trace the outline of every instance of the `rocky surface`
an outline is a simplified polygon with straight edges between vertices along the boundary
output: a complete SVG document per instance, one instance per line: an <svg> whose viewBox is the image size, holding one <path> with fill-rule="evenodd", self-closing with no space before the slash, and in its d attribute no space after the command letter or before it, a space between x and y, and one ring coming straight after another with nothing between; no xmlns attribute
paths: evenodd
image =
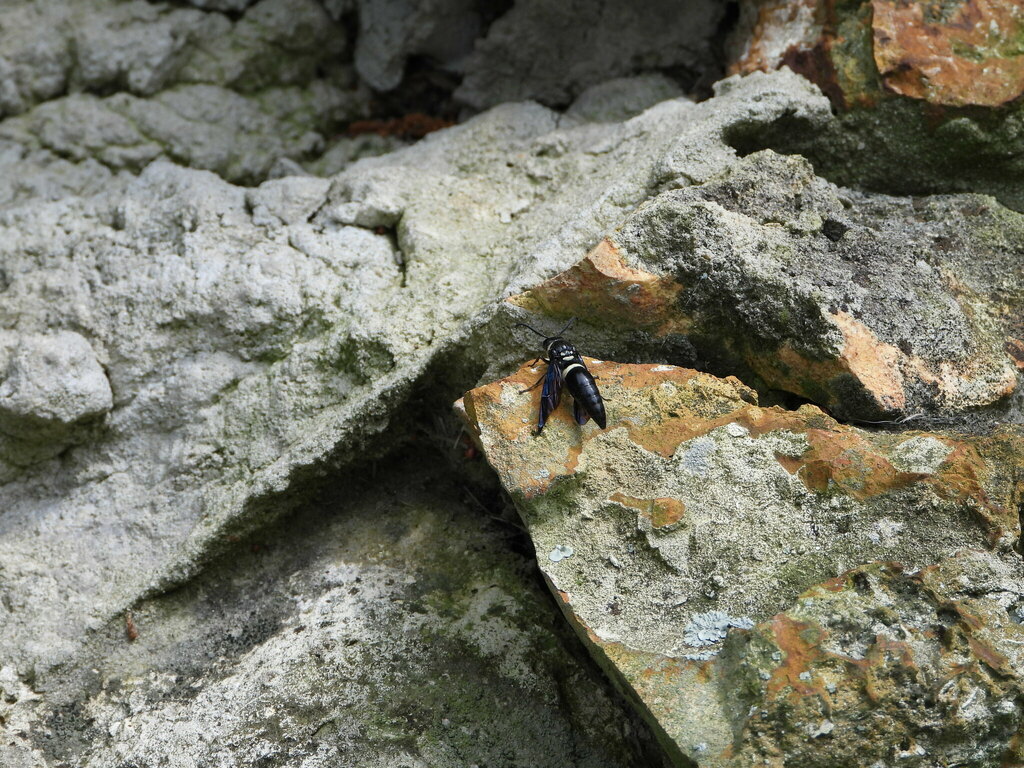
<svg viewBox="0 0 1024 768"><path fill-rule="evenodd" d="M0 747L3 766L75 765L110 768L144 765L335 766L339 764L429 766L627 766L659 762L624 703L608 692L570 631L551 610L531 558L521 551L516 528L481 513L477 494L490 501L493 490L474 480L472 466L455 473L429 443L395 456L390 469L366 467L336 476L287 522L238 541L233 550L180 590L142 602L92 632L78 665L39 675L28 687L6 666L0 674L5 741Z"/></svg>
<svg viewBox="0 0 1024 768"><path fill-rule="evenodd" d="M675 173L696 177L735 156L723 138L733 121L771 121L794 111L826 109L824 100L795 76L748 78L711 105L672 99L622 123L573 122L560 129L556 113L531 104L499 108L406 149L358 164L330 181L295 175L246 190L209 173L158 161L101 192L10 206L0 215L4 295L0 315L14 351L50 334L77 333L82 355L48 364L61 373L41 388L13 351L4 374L3 513L0 523L4 663L25 680L74 659L86 638L142 598L186 581L237 534L264 525L290 508L282 493L359 455L385 452L405 422L395 415L418 383L437 393L451 381L472 382L484 368L521 355L521 346L502 321L484 325L498 297L569 265L617 221ZM26 417L49 419L60 434L51 440L36 432L26 441L16 425Z"/></svg>
<svg viewBox="0 0 1024 768"><path fill-rule="evenodd" d="M781 131L751 136L749 149L770 147L807 156L819 171L836 182L901 194L968 191L992 194L1014 210L1024 210L1021 193L1022 101L1024 74L1017 46L1024 14L1015 0L955 0L951 2L900 3L889 0L803 0L793 3L770 0L745 0L731 39L731 72L769 71L785 66L817 83L836 106L837 114L829 126L815 128L794 120Z"/></svg>
<svg viewBox="0 0 1024 768"><path fill-rule="evenodd" d="M6 10L0 46L0 80L0 116L22 115L0 123L0 161L5 168L0 189L0 202L96 191L116 183L124 171L137 172L156 159L169 159L187 166L214 171L230 181L250 184L265 179L276 162L314 158L338 125L367 114L369 93L357 83L351 64L345 64L346 33L315 0L260 0L237 19L214 10L202 11L167 3L91 1L83 3L16 3Z"/></svg>
<svg viewBox="0 0 1024 768"><path fill-rule="evenodd" d="M690 87L705 77L714 59L712 42L726 7L712 0L687 0L683 3L663 0L647 3L641 13L630 3L609 3L592 0L520 0L494 22L466 60L464 79L455 92L456 99L478 108L530 97L550 106L566 106L586 88L617 77L659 70L685 72L684 79Z"/></svg>
<svg viewBox="0 0 1024 768"><path fill-rule="evenodd" d="M136 173L159 158L214 172L232 182L251 186L269 178L310 170L323 174L381 148L351 145L342 132L348 124L403 100L393 96L386 107L374 94L408 91L410 102L434 102L434 108L453 113L531 98L562 108L588 88L614 78L672 70L687 87L716 78L722 65L710 51L723 8L710 0L693 0L685 17L669 2L637 15L621 5L582 0L575 3L521 2L505 8L464 0L412 4L387 0L321 3L316 0L223 0L190 3L97 0L75 3L20 1L6 4L0 39L0 119L0 193L0 203L96 192L123 183L125 172ZM562 39L571 30L579 30L579 40ZM610 44L620 52L615 57L604 54Z"/></svg>
<svg viewBox="0 0 1024 768"><path fill-rule="evenodd" d="M693 349L687 363L741 375L747 381L807 398L846 418L869 420L918 418L930 412L950 414L992 405L997 418L1005 417L1003 406L1019 382L1018 354L1024 310L1024 218L983 196L948 196L914 199L860 193L828 183L802 158L766 151L745 157L705 183L659 194L625 219L612 235L577 265L508 302L516 306L562 319L576 315L597 328L642 332L654 338L681 339Z"/></svg>
<svg viewBox="0 0 1024 768"><path fill-rule="evenodd" d="M542 570L569 617L595 654L637 701L680 764L719 766L788 765L864 765L864 755L885 762L904 756L921 764L991 765L1013 750L1022 721L1019 611L1024 608L1019 547L1024 432L1007 428L982 438L918 432L878 433L844 426L810 405L795 411L757 406L755 393L739 382L669 365L627 365L589 359L608 407L608 429L576 425L564 404L538 437L534 432L538 394L521 394L538 374L527 365L511 377L470 391L460 404L468 424L520 511L534 542Z"/></svg>
<svg viewBox="0 0 1024 768"><path fill-rule="evenodd" d="M6 766L279 765L658 765L652 730L675 762L810 760L794 733L853 745L878 761L999 760L1019 723L1017 641L1020 453L1020 403L1010 395L1024 366L1019 216L981 194L901 198L900 191L996 192L1013 209L1016 107L954 107L934 135L920 130L925 97L872 86L885 98L839 102L788 70L723 79L704 102L732 16L724 3L654 4L645 15L614 3L317 0L49 1L6 3L0 30L0 643L0 763ZM545 329L573 314L582 350L647 367L598 362L615 428L577 431L560 411L541 440L526 439L530 402L506 387L493 403L481 394L476 424L526 411L481 440L528 520L533 544L521 535L491 473L445 415L457 393L514 371L537 343L511 327L523 319ZM639 724L573 638L529 562L534 543L557 598L592 653L650 722ZM874 734L900 734L899 751L857 728L866 701L880 704ZM833 417L890 421L884 434L854 429ZM906 142L891 141L898 115L908 116ZM824 33L800 5L807 40ZM918 166L891 161L925 147ZM757 150L801 150L812 161ZM977 755L951 751L957 738Z"/></svg>

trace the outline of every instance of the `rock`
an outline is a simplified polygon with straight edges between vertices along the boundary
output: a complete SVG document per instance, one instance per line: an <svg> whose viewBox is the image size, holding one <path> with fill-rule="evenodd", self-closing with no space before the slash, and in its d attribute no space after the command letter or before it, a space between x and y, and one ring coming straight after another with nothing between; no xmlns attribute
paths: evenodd
<svg viewBox="0 0 1024 768"><path fill-rule="evenodd" d="M0 63L0 115L21 115L0 124L0 202L11 203L41 194L51 199L70 194L91 194L112 185L121 170L138 172L154 159L169 159L190 166L214 171L230 180L250 184L263 180L280 159L311 160L322 152L328 135L344 123L367 114L369 96L344 60L347 36L315 0L260 0L234 21L219 13L143 2L92 0L69 7L63 3L17 3L5 14Z"/></svg>
<svg viewBox="0 0 1024 768"><path fill-rule="evenodd" d="M955 106L999 106L1015 99L1024 92L1024 64L1011 41L1024 33L1024 15L1018 5L1007 2L984 3L971 0L955 5L938 19L926 14L921 6L900 6L890 0L872 0L874 56L884 87L898 94L926 100L931 103Z"/></svg>
<svg viewBox="0 0 1024 768"><path fill-rule="evenodd" d="M492 24L465 63L466 76L454 94L456 99L480 109L504 102L531 98L551 106L565 106L589 87L614 78L670 68L690 70L694 81L709 70L711 40L725 7L707 0L688 0L683 8L676 2L647 3L641 14L628 4L609 4L585 0L567 3L556 0L530 0L515 3L510 10Z"/></svg>
<svg viewBox="0 0 1024 768"><path fill-rule="evenodd" d="M795 411L757 406L754 392L737 381L668 365L629 365L588 359L608 407L608 429L575 425L564 403L539 436L533 435L538 395L520 394L538 375L527 364L511 377L470 390L459 403L467 423L516 505L539 553L572 551L571 556L538 558L540 569L594 655L635 699L679 765L742 766L806 763L808 737L828 738L829 748L818 760L844 755L886 755L905 736L911 752L919 745L936 761L1006 752L1024 714L1017 700L1020 626L1006 616L1021 607L1018 513L1024 433L1007 427L988 436L871 432L840 424L809 404ZM954 685L977 691L977 716L943 708L951 695L949 673L965 675ZM840 689L830 708L826 684ZM828 764L859 765L858 758Z"/></svg>
<svg viewBox="0 0 1024 768"><path fill-rule="evenodd" d="M0 356L7 358L6 369L0 376L0 461L13 466L25 466L60 453L71 443L83 440L88 433L86 422L105 415L113 406L111 388L104 371L88 341L76 332L65 331L52 334L29 334L13 338L11 345L4 345L0 336Z"/></svg>
<svg viewBox="0 0 1024 768"><path fill-rule="evenodd" d="M1020 172L1013 159L1022 152L1020 95L1024 90L1024 70L1014 47L1024 21L1019 4L1010 0L959 0L943 4L901 3L890 0L802 0L798 4L768 0L745 0L731 40L731 72L769 71L784 66L805 75L827 93L838 111L832 125L817 128L795 120L776 134L755 136L747 151L768 147L809 157L820 173L839 183L901 194L971 191L995 195L1005 206L1024 211Z"/></svg>
<svg viewBox="0 0 1024 768"><path fill-rule="evenodd" d="M294 175L245 190L206 172L154 161L138 177L126 172L100 193L6 207L0 216L1 324L31 335L73 330L88 340L109 381L114 406L81 443L28 466L5 467L1 614L7 663L23 673L71 661L84 636L141 598L187 580L230 536L264 524L288 506L278 495L308 477L369 453L385 451L408 420L397 415L413 391L447 392L470 385L486 367L506 365L523 350L504 319L489 323L499 298L567 267L649 195L656 173L696 173L691 156L728 163L733 155L721 136L734 121L772 120L795 110L825 108L825 101L798 78L783 74L750 78L714 103L665 102L624 123L557 126L556 114L538 105L504 106L385 157L362 160L329 182Z"/></svg>
<svg viewBox="0 0 1024 768"><path fill-rule="evenodd" d="M426 3L403 0L358 0L359 32L355 53L355 65L361 77L373 88L379 91L389 91L399 85L403 78L407 59L412 56L425 56L440 63L444 67L452 67L471 52L484 24L482 5L469 0L432 0Z"/></svg>
<svg viewBox="0 0 1024 768"><path fill-rule="evenodd" d="M1017 386L1020 371L1011 352L1021 334L1020 318L1024 313L1024 219L988 198L975 196L902 199L841 189L816 176L808 161L767 151L748 156L706 183L660 194L629 216L613 235L576 266L508 302L561 319L576 315L595 325L641 330L655 337L683 336L716 370L756 375L769 388L795 393L846 417L865 420L916 417L927 411L955 413L1004 402Z"/></svg>
<svg viewBox="0 0 1024 768"><path fill-rule="evenodd" d="M868 72L872 64L877 71L879 83L886 91L943 106L1002 106L1024 93L1024 70L1012 42L1024 28L1024 17L1016 3L1003 1L956 0L936 12L919 4L902 4L887 0L874 0L833 3L820 0L806 0L792 5L772 0L748 0L743 4L740 22L732 37L733 72L766 71L785 65L816 81L826 80L830 92L848 104L857 100L870 101L870 92L877 89ZM822 22L832 6L838 20L830 25ZM848 66L859 58L859 67Z"/></svg>
<svg viewBox="0 0 1024 768"><path fill-rule="evenodd" d="M907 763L983 766L1020 762L1019 733L1024 721L1021 705L1024 631L1015 612L1021 605L1020 571L968 549L921 570L909 570L891 562L865 565L808 590L788 609L747 633L734 633L720 659L720 689L736 693L741 745L732 762L741 765L783 765L782 759L811 767L822 766Z"/></svg>
<svg viewBox="0 0 1024 768"><path fill-rule="evenodd" d="M421 445L374 474L363 470L337 477L288 521L245 539L182 590L138 603L127 617L119 614L93 632L82 651L84 667L57 670L37 677L32 684L46 696L34 695L9 666L0 671L0 711L8 733L25 732L29 738L4 740L4 765L19 765L11 754L35 755L43 766L71 763L88 767L121 768L132 764L270 766L404 765L445 767L508 764L588 768L659 764L628 706L610 693L537 579L528 555L518 551L512 527L483 515L471 496L497 491L476 485L466 493L468 470L447 465L438 452Z"/></svg>
<svg viewBox="0 0 1024 768"><path fill-rule="evenodd" d="M615 78L586 89L568 108L565 113L566 118L576 119L582 122L613 122L626 120L663 101L684 96L678 85L664 75L653 74L633 77Z"/></svg>

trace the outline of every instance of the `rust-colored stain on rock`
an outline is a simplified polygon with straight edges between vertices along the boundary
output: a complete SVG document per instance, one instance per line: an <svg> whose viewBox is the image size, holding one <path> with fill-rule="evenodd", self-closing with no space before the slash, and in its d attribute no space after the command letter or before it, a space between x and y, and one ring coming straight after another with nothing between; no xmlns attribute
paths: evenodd
<svg viewBox="0 0 1024 768"><path fill-rule="evenodd" d="M808 429L806 433L810 448L800 457L778 456L778 460L790 473L798 476L811 491L824 492L833 484L852 497L861 500L907 486L927 478L926 474L898 471L878 447L872 445L860 434L850 431Z"/></svg>
<svg viewBox="0 0 1024 768"><path fill-rule="evenodd" d="M797 49L806 50L813 47L822 34L821 14L818 0L761 0L752 4L756 9L756 14L748 31L744 46L738 57L729 67L729 74L745 74L755 71L772 71L784 62L787 52Z"/></svg>
<svg viewBox="0 0 1024 768"><path fill-rule="evenodd" d="M684 287L668 276L658 276L627 266L613 243L605 239L577 264L525 293L510 297L506 301L529 310L559 318L575 316L598 325L613 323L646 330L658 335L686 332L690 325L690 319L675 311L675 302Z"/></svg>
<svg viewBox="0 0 1024 768"><path fill-rule="evenodd" d="M626 495L620 492L616 492L610 497L611 501L639 510L641 515L650 520L652 527L656 529L667 528L677 523L685 517L685 505L680 500L667 497L661 497L653 499L641 499Z"/></svg>
<svg viewBox="0 0 1024 768"><path fill-rule="evenodd" d="M731 421L731 414L748 405L747 400L755 398L754 393L735 379L722 379L693 370L672 366L615 364L584 357L590 370L600 377L599 384L608 409L608 430L624 427L635 444L668 458L682 442ZM580 428L573 419L570 407L564 402L551 414L543 432L536 435L536 422L540 396L539 388L528 394L522 391L534 383L544 368L525 365L510 377L470 390L462 400L466 421L479 438L489 460L503 475L508 487L530 496L546 490L555 478L571 474L587 443L604 433L592 422ZM503 446L500 454L492 449L497 445Z"/></svg>
<svg viewBox="0 0 1024 768"><path fill-rule="evenodd" d="M892 743L912 744L919 739L929 743L930 750L956 736L964 724L958 706L948 720L936 722L930 702L958 702L967 697L1000 702L998 712L1011 712L1019 727L1019 713L1010 705L1024 688L1017 652L1015 662L994 646L1017 649L1024 631L991 596L962 600L951 599L961 581L975 556L965 552L914 573L895 563L868 563L806 591L792 608L754 627L740 654L725 670L724 685L742 683L760 716L746 718L739 747L743 765L760 764L763 755L786 753L795 765L827 766L813 740L826 735L837 748L856 744L864 765L890 754ZM1010 737L1018 729L1012 722L1005 727L992 726L991 754L1000 754L1008 743L1012 755L1020 745ZM865 712L873 719L872 731L864 731ZM834 764L851 764L849 752Z"/></svg>
<svg viewBox="0 0 1024 768"><path fill-rule="evenodd" d="M1019 369L1024 370L1024 340L1012 338L1007 341L1005 347L1006 351Z"/></svg>
<svg viewBox="0 0 1024 768"><path fill-rule="evenodd" d="M752 438L781 430L805 436L808 447L798 455L775 454L780 464L810 490L820 493L840 492L859 501L918 485L928 486L937 497L970 506L994 541L1007 534L1015 539L1019 533L1017 506L1024 497L1024 471L1013 477L1005 476L1024 453L1024 437L1009 429L977 440L939 435L931 436L950 447L949 454L933 473L901 471L891 462L891 452L906 440L929 433L905 433L900 436L867 432L840 424L814 406L806 405L794 411L756 406L756 394L733 377L723 379L682 367L647 364L622 364L585 358L590 369L600 376L600 387L608 408L608 428L604 432L592 423L579 427L573 419L567 402L551 414L544 431L538 435L535 429L540 392L523 393L544 370L525 364L513 376L473 389L462 398L461 409L472 433L510 491L530 497L547 491L556 479L573 475L590 442L618 428L626 429L630 442L661 457L671 457L683 443L731 423L744 427ZM611 500L639 509L657 529L682 521L686 510L678 500L617 498ZM995 497L988 489L1000 489Z"/></svg>
<svg viewBox="0 0 1024 768"><path fill-rule="evenodd" d="M929 361L880 339L873 329L844 311L826 316L842 337L842 345L817 357L798 352L786 339L773 348L752 344L745 337L721 339L726 346L733 346L746 363L773 388L795 393L828 408L842 410L847 404L851 383L860 389L864 406L878 416L901 414L913 406L909 393L931 392L930 398L940 407L958 406L968 392L972 402L994 402L1009 395L1017 385L1017 371L1009 365L992 377L987 357L957 361ZM581 261L529 291L505 300L530 312L563 320L574 315L598 327L608 326L645 331L655 337L691 333L696 319L680 304L687 288L671 275L655 275L627 266L614 243L605 240Z"/></svg>
<svg viewBox="0 0 1024 768"><path fill-rule="evenodd" d="M1024 53L1021 42L1024 37L1024 5L1017 0L965 0L958 2L931 0L912 2L905 0L872 0L873 18L874 60L886 88L896 93L940 105L959 106L1000 106L1024 94Z"/></svg>

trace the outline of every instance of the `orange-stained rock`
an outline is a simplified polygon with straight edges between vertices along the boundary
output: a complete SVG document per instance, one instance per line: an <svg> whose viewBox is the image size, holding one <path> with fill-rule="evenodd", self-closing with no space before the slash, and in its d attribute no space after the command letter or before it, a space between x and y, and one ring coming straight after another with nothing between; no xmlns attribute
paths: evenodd
<svg viewBox="0 0 1024 768"><path fill-rule="evenodd" d="M734 348L750 368L772 388L792 392L829 408L843 409L851 380L862 390L864 398L880 413L900 414L908 411L908 390L927 388L934 407L963 405L965 392L984 402L999 400L1013 393L1019 379L1012 367L1007 367L993 380L984 363L935 363L882 341L863 323L843 311L826 316L843 338L842 347L836 356L824 359L805 356L785 342L774 349L725 335L720 341L724 346ZM641 329L656 337L672 333L685 334L694 327L694 318L681 308L680 297L686 294L684 287L669 276L658 276L628 267L614 246L605 240L580 262L533 289L505 300L516 306L561 320L574 316L601 328L610 325L623 330ZM1007 344L1007 354L1012 356L1017 347ZM920 407L918 400L910 405Z"/></svg>
<svg viewBox="0 0 1024 768"><path fill-rule="evenodd" d="M506 302L517 310L561 320L575 315L605 336L645 352L665 348L672 361L701 361L702 367L738 373L765 387L795 393L843 418L876 421L933 412L951 414L981 408L1001 409L1022 377L1013 357L1023 280L1024 218L986 201L982 209L951 197L930 205L898 198L884 200L842 189L817 176L808 160L767 151L749 154L715 180L658 195L629 215L612 235L577 264ZM965 231L959 221L984 216Z"/></svg>
<svg viewBox="0 0 1024 768"><path fill-rule="evenodd" d="M814 81L838 106L870 105L880 84L888 92L942 106L1001 106L1024 94L1024 56L1020 55L1019 41L1024 33L1024 6L1014 0L868 0L853 2L848 0L746 0L731 46L733 50L730 72L770 71L785 65Z"/></svg>
<svg viewBox="0 0 1024 768"><path fill-rule="evenodd" d="M867 431L839 423L812 405L794 411L761 407L741 382L669 365L633 365L588 359L607 404L608 429L576 425L564 401L541 434L534 433L538 393L521 393L544 372L541 365L467 392L458 408L516 504L536 548L539 566L567 617L604 668L624 687L678 764L736 768L759 765L827 765L803 746L825 736L838 755L884 754L892 732L943 757L966 721L951 710L937 714L898 702L941 697L950 678L965 696L976 687L990 717L964 738L978 750L1010 749L1013 731L1021 723L1019 626L1007 618L1015 600L1024 612L1024 581L1020 577L1018 509L1024 497L1024 431L1009 427L988 436ZM885 727L866 732L858 725L877 712Z"/></svg>
<svg viewBox="0 0 1024 768"><path fill-rule="evenodd" d="M529 311L564 319L573 316L598 325L613 324L618 326L643 329L660 336L672 333L685 333L690 324L689 319L675 309L675 303L684 287L668 276L658 276L627 266L613 243L605 239L583 259L572 267L522 294L509 297L508 302Z"/></svg>
<svg viewBox="0 0 1024 768"><path fill-rule="evenodd" d="M723 690L729 685L741 701L737 746L730 766L798 765L810 768L880 764L961 765L981 766L998 765L1017 750L1016 739L1024 722L1024 629L998 594L1009 587L1019 601L1022 593L1012 570L990 564L980 553L965 552L916 572L892 563L876 563L857 568L805 592L791 607L744 635L733 636L719 660L718 680Z"/></svg>
<svg viewBox="0 0 1024 768"><path fill-rule="evenodd" d="M1024 37L1024 5L1014 0L977 0L910 2L903 0L872 0L874 60L885 87L899 94L941 105L1000 106L1024 94L1024 59L1020 42Z"/></svg>
<svg viewBox="0 0 1024 768"><path fill-rule="evenodd" d="M608 410L609 428L624 427L635 444L666 457L671 455L680 443L706 431L710 424L728 422L727 416L746 404L746 400L756 400L755 393L735 379L721 379L689 369L660 365L619 365L584 357L589 370L599 378L598 384ZM510 377L469 391L461 401L467 423L485 446L500 444L512 451L511 460L495 467L508 475L508 486L528 496L546 490L554 479L572 471L585 444L603 432L592 421L580 428L571 413L571 397L564 391L561 406L550 416L542 434L535 435L541 388L524 393L545 371L543 363L535 367L526 364ZM515 454L533 454L530 463L517 463Z"/></svg>

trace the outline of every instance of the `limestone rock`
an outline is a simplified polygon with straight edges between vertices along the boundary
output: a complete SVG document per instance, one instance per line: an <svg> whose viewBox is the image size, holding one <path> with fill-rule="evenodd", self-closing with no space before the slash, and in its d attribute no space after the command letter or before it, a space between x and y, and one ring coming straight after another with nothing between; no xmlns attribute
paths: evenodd
<svg viewBox="0 0 1024 768"><path fill-rule="evenodd" d="M359 31L355 53L355 65L361 77L377 91L393 90L403 79L407 59L413 55L426 56L449 67L455 66L472 51L474 43L483 29L485 5L471 0L431 0L427 2L411 2L407 0L358 0Z"/></svg>
<svg viewBox="0 0 1024 768"><path fill-rule="evenodd" d="M1018 543L1024 433L1008 428L983 438L948 434L870 432L839 424L811 405L795 411L757 406L754 393L739 382L667 365L629 365L589 359L608 408L608 429L576 425L564 403L539 436L534 434L538 394L520 394L538 374L527 365L511 377L471 390L460 403L467 422L518 508L536 547L540 567L567 614L595 655L637 700L680 765L743 766L809 763L807 739L823 738L830 746L816 757L854 766L864 753L890 760L899 749L940 761L974 753L977 766L1011 748L1021 723L1018 611L1024 604ZM954 686L976 691L977 715L961 714L946 705Z"/></svg>
<svg viewBox="0 0 1024 768"><path fill-rule="evenodd" d="M81 653L82 668L66 667L38 675L30 687L9 666L0 670L0 711L6 734L0 753L3 766L75 764L90 768L126 768L131 765L216 765L324 768L346 765L463 767L470 764L593 768L659 764L625 703L611 695L537 580L528 554L517 551L512 527L486 517L465 490L466 476L423 447L400 454L389 469L341 474L289 520L242 541L183 589L143 601L91 632Z"/></svg>
<svg viewBox="0 0 1024 768"><path fill-rule="evenodd" d="M828 0L803 0L797 3L781 3L774 0L749 0L743 4L742 20L733 34L733 71L769 70L785 65L829 86L830 91L848 103L859 97L867 101L873 88L867 76L860 83L854 78L867 72L866 61L853 70L843 67L855 56L869 55L878 75L879 84L889 92L945 106L1002 106L1024 93L1024 69L1014 42L1024 29L1024 14L1019 5L1009 0L960 0L942 6L881 0L832 2ZM838 19L832 25L825 23L831 6ZM861 28L868 34L866 42L858 32ZM854 88L859 86L863 95L854 96Z"/></svg>
<svg viewBox="0 0 1024 768"><path fill-rule="evenodd" d="M0 123L0 202L8 204L40 195L51 200L69 194L90 194L120 184L122 171L137 173L153 160L162 159L213 171L230 180L250 184L264 180L279 159L312 160L324 149L326 137L342 124L366 114L369 96L344 59L348 37L315 0L259 0L234 21L221 13L155 3L93 0L81 3L16 3L6 11L0 44L0 116L19 114Z"/></svg>
<svg viewBox="0 0 1024 768"><path fill-rule="evenodd" d="M582 92L565 111L565 118L589 122L610 122L626 120L663 101L684 96L678 85L663 75L645 75L632 77L615 78L591 87Z"/></svg>
<svg viewBox="0 0 1024 768"><path fill-rule="evenodd" d="M807 160L765 152L748 156L706 183L660 194L631 215L608 240L570 270L508 301L518 306L562 319L577 315L595 325L637 329L657 337L683 336L719 370L756 374L768 387L798 394L847 417L867 420L910 417L929 411L960 412L1005 401L1018 384L1018 367L1013 354L1024 314L1024 218L981 196L939 197L911 200L840 189L816 176Z"/></svg>
<svg viewBox="0 0 1024 768"><path fill-rule="evenodd" d="M860 766L867 764L955 764L978 767L1019 762L1024 756L1019 745L1024 716L1021 707L1024 634L1018 613L1021 603L1020 572L973 550L965 550L930 567L909 570L891 562L865 565L807 590L791 607L748 633L734 633L721 657L720 686L738 696L734 704L741 736L733 763L744 765Z"/></svg>
<svg viewBox="0 0 1024 768"><path fill-rule="evenodd" d="M705 0L646 3L641 12L628 3L603 3L592 0L527 0L515 3L508 12L492 24L465 64L466 77L454 94L461 101L479 108L530 97L548 105L566 105L588 87L613 78L666 68L683 68L700 73L709 67L711 39L725 9L721 4Z"/></svg>
<svg viewBox="0 0 1024 768"><path fill-rule="evenodd" d="M261 525L285 506L269 501L302 478L391 444L383 435L418 381L429 387L476 380L482 371L523 353L504 321L488 322L500 297L567 267L647 196L658 173L700 174L710 161L728 163L734 155L721 136L734 121L770 121L796 109L828 109L824 99L792 74L751 77L712 104L667 101L623 123L587 123L558 128L555 114L537 105L504 106L387 156L361 161L330 181L295 175L246 190L207 173L158 161L94 194L7 206L0 216L0 261L3 265L0 324L30 335L73 330L89 341L108 378L114 407L68 450L55 441L47 458L4 468L3 577L1 609L6 663L24 673L72 658L85 635L142 597L186 580L233 533Z"/></svg>
<svg viewBox="0 0 1024 768"><path fill-rule="evenodd" d="M0 386L0 413L2 417L2 431L15 436L30 437L36 434L44 439L47 428L61 429L69 427L82 420L102 415L112 409L112 393L105 374L87 340L77 333L65 331L51 335L29 335L18 338L9 354L9 361Z"/></svg>
<svg viewBox="0 0 1024 768"><path fill-rule="evenodd" d="M1020 170L1014 160L1022 152L1021 124L1024 114L1019 96L1024 90L1024 67L1016 47L1024 22L1024 12L1015 0L958 0L940 3L884 0L801 0L797 2L746 0L741 4L740 20L731 37L731 72L770 71L784 66L809 78L828 94L839 114L823 132L796 120L774 135L751 136L749 150L769 147L806 156L832 181L904 194L968 191L992 194L1016 210L1024 210Z"/></svg>
<svg viewBox="0 0 1024 768"><path fill-rule="evenodd" d="M111 388L105 373L88 341L76 332L63 331L51 334L0 334L0 362L0 394L0 478L6 480L18 474L18 469L59 454L71 444L86 441L94 430L96 420L110 411L113 405Z"/></svg>

